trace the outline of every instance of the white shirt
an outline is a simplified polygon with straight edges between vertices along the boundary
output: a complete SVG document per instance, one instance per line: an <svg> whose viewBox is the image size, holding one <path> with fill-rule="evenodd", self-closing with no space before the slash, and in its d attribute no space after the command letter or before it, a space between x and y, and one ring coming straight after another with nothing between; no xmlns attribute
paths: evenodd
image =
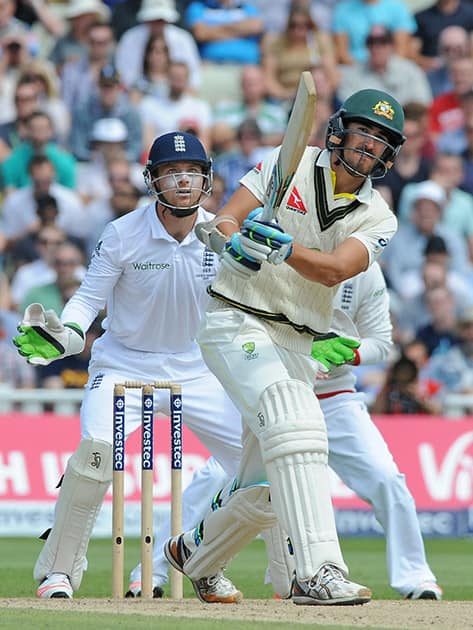
<svg viewBox="0 0 473 630"><path fill-rule="evenodd" d="M46 263L43 259L40 258L31 262L21 266L16 272L12 278L11 289L12 300L15 305L20 305L20 304L30 289L40 286L52 283L56 280L56 271Z"/></svg>
<svg viewBox="0 0 473 630"><path fill-rule="evenodd" d="M332 324L334 330L342 336L357 337L362 340L358 351L361 364L378 364L386 360L392 343L392 329L389 306L389 297L384 277L378 263L374 262L367 270L341 284L334 299L335 315ZM328 379L317 381L315 387L316 394L350 389L354 389L356 379L351 365L345 365L331 371ZM344 312L345 318L337 316L337 310Z"/></svg>
<svg viewBox="0 0 473 630"><path fill-rule="evenodd" d="M152 126L156 136L171 132L177 129L185 128L192 125L199 130L206 130L211 126L212 120L212 113L210 105L202 99L189 95L185 94L177 100L173 100L167 97L159 99L149 96L143 98L139 105L140 116L143 123Z"/></svg>
<svg viewBox="0 0 473 630"><path fill-rule="evenodd" d="M23 237L28 231L29 227L37 220L36 207L33 189L30 185L12 192L6 197L3 209L4 229L5 235L9 238ZM79 237L86 236L88 228L85 211L78 195L73 191L57 183L53 183L50 187L48 193L57 200L58 212L57 225L69 235Z"/></svg>
<svg viewBox="0 0 473 630"><path fill-rule="evenodd" d="M107 305L107 316L103 324L107 335L111 335L124 346L131 349L146 352L178 353L187 351L197 347L195 337L198 325L208 300L206 289L215 276L219 258L198 240L193 231L180 243L168 234L158 217L154 202L133 211L107 225L99 241L81 286L65 307L61 317L62 321L75 322L86 331L100 309ZM199 207L197 222L212 220L213 215Z"/></svg>
<svg viewBox="0 0 473 630"><path fill-rule="evenodd" d="M151 31L147 24L140 24L125 31L117 45L115 59L116 65L122 80L126 87L130 87L142 74L144 51ZM184 29L171 24L166 24L164 28L164 38L168 47L170 60L185 63L189 66L189 79L191 87L197 90L200 85L200 57L196 43L191 34Z"/></svg>

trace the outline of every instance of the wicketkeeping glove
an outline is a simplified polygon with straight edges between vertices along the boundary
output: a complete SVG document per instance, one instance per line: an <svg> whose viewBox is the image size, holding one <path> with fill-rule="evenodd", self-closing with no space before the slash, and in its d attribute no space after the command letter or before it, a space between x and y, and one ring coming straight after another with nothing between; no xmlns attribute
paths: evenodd
<svg viewBox="0 0 473 630"><path fill-rule="evenodd" d="M71 323L63 324L53 310L45 310L41 304L33 303L26 308L23 319L17 328L21 334L13 338L13 342L17 347L19 353L27 358L28 363L35 365L48 365L53 361L64 357L80 353L85 347L85 336L82 330L77 324Z"/></svg>
<svg viewBox="0 0 473 630"><path fill-rule="evenodd" d="M234 233L226 244L223 252L221 256L221 265L228 270L243 279L248 279L256 274L261 269L261 263L244 251L241 246L240 240L241 234L239 233Z"/></svg>
<svg viewBox="0 0 473 630"><path fill-rule="evenodd" d="M250 213L247 219L244 220L241 230L240 243L243 251L258 261L267 261L273 264L280 264L290 256L292 252L293 237L285 233L283 229L275 222L270 222L262 221L257 218L261 213L261 207Z"/></svg>
<svg viewBox="0 0 473 630"><path fill-rule="evenodd" d="M348 363L354 360L356 356L354 350L360 346L360 342L354 339L339 336L334 333L329 333L326 335L322 335L314 338L312 345L311 354L312 358L320 363L329 370L335 367Z"/></svg>

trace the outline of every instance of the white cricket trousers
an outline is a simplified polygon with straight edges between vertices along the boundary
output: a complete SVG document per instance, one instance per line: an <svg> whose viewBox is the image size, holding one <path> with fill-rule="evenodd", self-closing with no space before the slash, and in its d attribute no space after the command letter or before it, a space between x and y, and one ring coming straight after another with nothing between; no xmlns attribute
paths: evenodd
<svg viewBox="0 0 473 630"><path fill-rule="evenodd" d="M372 505L376 518L384 530L386 538L386 555L388 575L391 586L404 596L408 594L423 581L437 581L427 562L419 523L413 498L407 487L404 475L400 473L384 439L369 415L364 399L364 395L360 393L344 393L319 401L326 420L329 446L329 465L345 483L350 488L360 497Z"/></svg>

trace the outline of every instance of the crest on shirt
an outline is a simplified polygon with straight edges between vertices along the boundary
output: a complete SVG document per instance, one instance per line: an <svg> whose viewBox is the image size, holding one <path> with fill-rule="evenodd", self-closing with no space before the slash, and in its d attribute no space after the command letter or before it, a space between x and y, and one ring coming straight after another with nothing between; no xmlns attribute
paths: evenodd
<svg viewBox="0 0 473 630"><path fill-rule="evenodd" d="M206 247L203 249L200 268L196 274L196 277L203 280L207 282L214 278L216 274L216 255L210 248Z"/></svg>
<svg viewBox="0 0 473 630"><path fill-rule="evenodd" d="M261 171L262 162L260 162L253 167L253 172L258 173Z"/></svg>
<svg viewBox="0 0 473 630"><path fill-rule="evenodd" d="M94 249L93 254L94 255L100 256L100 252L103 242L103 240L99 240Z"/></svg>
<svg viewBox="0 0 473 630"><path fill-rule="evenodd" d="M395 112L393 106L389 102L384 100L385 101L378 101L374 107L373 106L373 111L375 115L381 116L386 118L392 121L394 118Z"/></svg>
<svg viewBox="0 0 473 630"><path fill-rule="evenodd" d="M291 192L288 200L286 206L287 210L291 210L303 215L307 215L307 210L299 193L296 187L294 186Z"/></svg>
<svg viewBox="0 0 473 630"><path fill-rule="evenodd" d="M353 300L353 296L354 288L352 282L347 282L342 285L341 302L341 309L345 311L349 310Z"/></svg>
<svg viewBox="0 0 473 630"><path fill-rule="evenodd" d="M252 360L258 358L259 354L259 353L255 352L256 348L256 346L255 342L251 341L250 342L246 342L242 344L242 348L245 354L244 356L245 360Z"/></svg>

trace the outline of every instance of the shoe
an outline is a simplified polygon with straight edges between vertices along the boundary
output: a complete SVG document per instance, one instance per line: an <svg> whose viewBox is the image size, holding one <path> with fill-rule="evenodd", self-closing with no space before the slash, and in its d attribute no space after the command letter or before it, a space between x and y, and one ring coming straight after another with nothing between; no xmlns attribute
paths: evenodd
<svg viewBox="0 0 473 630"><path fill-rule="evenodd" d="M207 603L239 603L243 598L242 592L238 591L231 581L224 576L222 571L218 571L215 575L194 580L190 578L195 592L200 601ZM191 552L184 543L183 535L169 539L164 546L164 552L167 559L172 566L180 572L186 575L183 569L184 564L191 555Z"/></svg>
<svg viewBox="0 0 473 630"><path fill-rule="evenodd" d="M141 597L141 582L137 581L130 584L129 589L125 594L125 598L134 598ZM163 598L163 589L159 586L153 586L153 598Z"/></svg>
<svg viewBox="0 0 473 630"><path fill-rule="evenodd" d="M292 599L295 604L302 605L354 605L363 604L369 602L371 598L371 591L366 587L350 581L346 579L338 568L333 565L327 565L323 566L312 580L304 581L298 581L296 576L293 583Z"/></svg>
<svg viewBox="0 0 473 630"><path fill-rule="evenodd" d="M425 582L418 585L411 593L406 596L406 599L417 600L423 599L424 600L442 600L443 592L441 587L437 583L433 582Z"/></svg>
<svg viewBox="0 0 473 630"><path fill-rule="evenodd" d="M40 598L65 598L73 599L73 590L68 576L62 573L52 573L44 579L39 585L37 591L37 596Z"/></svg>

